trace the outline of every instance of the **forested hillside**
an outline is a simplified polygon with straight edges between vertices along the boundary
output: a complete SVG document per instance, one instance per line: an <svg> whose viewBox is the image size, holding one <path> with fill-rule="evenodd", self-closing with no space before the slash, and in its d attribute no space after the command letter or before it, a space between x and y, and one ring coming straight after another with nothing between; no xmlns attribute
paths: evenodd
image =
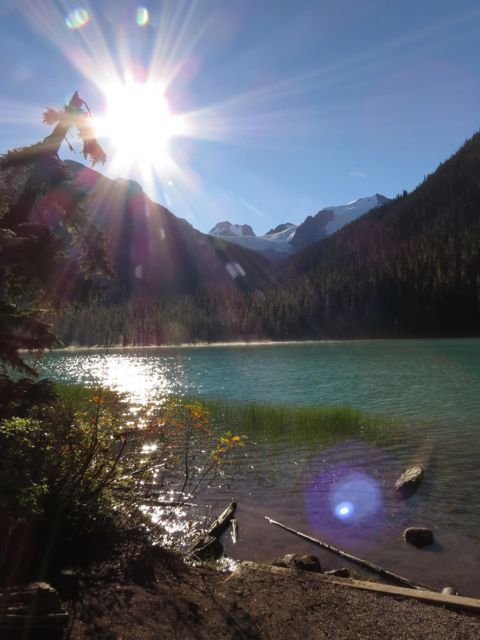
<svg viewBox="0 0 480 640"><path fill-rule="evenodd" d="M285 266L290 288L301 288L304 300L301 304L317 326L331 334L374 335L451 335L478 334L480 328L480 134L476 133L454 156L444 163L413 192L372 211L340 231L329 239L310 248L293 258Z"/></svg>
<svg viewBox="0 0 480 640"><path fill-rule="evenodd" d="M249 339L289 339L480 335L480 134L476 133L452 158L445 162L414 191L371 211L333 235L274 267L270 280L264 278L261 285L242 292L232 288L221 292L209 290L203 283L187 295L170 292L168 296L153 296L138 291L110 306L86 310L73 318L64 317L57 322L60 335L68 342L84 344L147 344L173 342Z"/></svg>

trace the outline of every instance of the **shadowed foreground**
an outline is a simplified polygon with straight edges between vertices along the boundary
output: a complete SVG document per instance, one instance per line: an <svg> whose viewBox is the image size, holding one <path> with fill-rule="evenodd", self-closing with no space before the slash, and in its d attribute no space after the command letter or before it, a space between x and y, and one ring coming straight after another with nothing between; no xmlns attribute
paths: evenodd
<svg viewBox="0 0 480 640"><path fill-rule="evenodd" d="M229 576L205 567L190 568L169 557L163 557L147 570L142 561L131 564L123 579L118 575L118 567L104 565L84 579L81 586L79 600L75 606L75 617L70 637L76 640L91 638L101 639L211 638L250 639L365 639L467 639L480 637L480 618L442 608L365 592L328 583L307 572L286 572L276 575L262 571L246 571Z"/></svg>

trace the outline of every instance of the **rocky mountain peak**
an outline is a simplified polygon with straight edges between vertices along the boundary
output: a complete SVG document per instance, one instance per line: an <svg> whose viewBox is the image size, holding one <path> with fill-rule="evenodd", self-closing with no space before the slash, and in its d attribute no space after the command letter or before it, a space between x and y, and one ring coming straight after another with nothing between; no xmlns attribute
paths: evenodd
<svg viewBox="0 0 480 640"><path fill-rule="evenodd" d="M216 224L213 228L209 233L210 235L219 236L244 237L257 237L251 226L247 224L241 225L233 224L228 221L224 221Z"/></svg>

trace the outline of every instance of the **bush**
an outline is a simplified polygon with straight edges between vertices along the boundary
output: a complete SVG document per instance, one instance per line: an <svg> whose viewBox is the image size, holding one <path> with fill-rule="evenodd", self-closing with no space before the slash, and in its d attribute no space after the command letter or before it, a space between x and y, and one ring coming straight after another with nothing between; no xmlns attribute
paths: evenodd
<svg viewBox="0 0 480 640"><path fill-rule="evenodd" d="M7 553L20 532L28 531L28 549L15 551L27 558L38 574L45 574L50 566L91 559L96 550L108 547L112 541L127 530L152 531L149 508L156 503L166 508L155 512L154 522L161 525L174 514L176 508L211 482L222 468L231 448L241 443L239 437L230 435L219 440L209 428L209 415L201 404L171 400L154 412L137 412L133 425L128 406L119 395L104 389L95 392L81 387L59 388L57 401L52 406L34 406L26 417L14 417L0 421L0 507L3 513Z"/></svg>
<svg viewBox="0 0 480 640"><path fill-rule="evenodd" d="M86 555L94 536L101 537L104 532L114 533L116 525L113 519L114 505L112 489L121 472L121 460L127 439L116 437L121 425L125 408L119 397L107 392L92 397L91 392L70 393L60 396L52 406L38 406L31 408L28 416L5 419L0 423L0 506L2 511L4 544L9 555L13 554L12 545L16 547L16 556L21 555L32 564L32 570L47 570L49 565L68 557L74 558ZM17 543L18 539L24 539L25 548L20 550ZM17 556L14 562L22 564ZM7 563L3 570L10 570Z"/></svg>
<svg viewBox="0 0 480 640"><path fill-rule="evenodd" d="M10 525L23 520L30 520L41 512L41 502L47 491L45 475L42 471L44 459L44 451L47 445L47 435L38 420L23 418L13 418L0 423L0 511L8 517Z"/></svg>
<svg viewBox="0 0 480 640"><path fill-rule="evenodd" d="M53 385L50 381L44 379L37 381L24 377L14 380L4 373L0 372L0 420L14 416L18 416L22 417L29 414L33 405L50 405L54 404L56 400L56 396Z"/></svg>

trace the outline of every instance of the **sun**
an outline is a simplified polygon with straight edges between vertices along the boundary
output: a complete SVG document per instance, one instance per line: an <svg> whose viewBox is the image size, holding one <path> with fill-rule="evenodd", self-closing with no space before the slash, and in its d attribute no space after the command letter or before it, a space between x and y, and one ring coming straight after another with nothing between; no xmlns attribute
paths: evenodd
<svg viewBox="0 0 480 640"><path fill-rule="evenodd" d="M107 102L106 113L101 124L102 135L108 139L113 147L120 164L159 167L168 158L170 141L175 136L181 134L181 118L173 114L165 96L165 84L159 81L141 84L135 83L114 85L106 90Z"/></svg>

